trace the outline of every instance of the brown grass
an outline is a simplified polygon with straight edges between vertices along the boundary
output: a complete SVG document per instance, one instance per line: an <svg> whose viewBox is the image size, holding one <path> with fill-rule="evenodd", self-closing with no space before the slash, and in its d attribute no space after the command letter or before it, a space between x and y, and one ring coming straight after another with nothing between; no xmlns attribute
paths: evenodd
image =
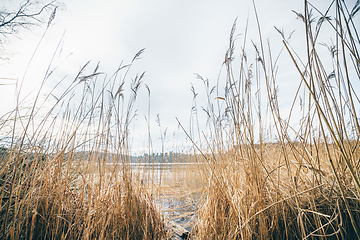
<svg viewBox="0 0 360 240"><path fill-rule="evenodd" d="M127 100L123 94L125 78L132 64L143 51L140 51L129 65L122 67L109 79L105 77L99 91L96 83L101 75L98 71L98 65L91 74L85 74L86 64L65 92L55 103L48 113L41 112L40 98L36 97L30 110L24 113L20 109L20 105L3 120L1 130L12 129L8 138L12 139L9 144L2 148L0 171L0 239L164 239L165 231L162 217L154 205L152 195L140 183L135 180L126 164L128 160L128 130L133 114L132 109L143 75L136 76L131 84L131 93ZM76 99L74 92L83 87L83 95ZM118 163L114 168L107 168L107 161ZM125 71L124 77L119 79L118 72Z"/></svg>
<svg viewBox="0 0 360 240"><path fill-rule="evenodd" d="M208 145L201 148L194 143L207 163L206 175L209 183L201 206L198 212L198 218L193 235L195 239L360 239L360 196L359 179L360 133L358 111L359 101L357 97L359 90L352 87L353 82L359 80L359 55L357 50L359 43L356 30L343 2L335 1L324 15L305 0L305 14L296 13L305 26L306 48L296 53L282 31L278 30L283 39L284 50L300 77L290 112L286 115L280 110L276 79L278 58L283 55L274 56L270 49L270 45L265 46L262 39L259 20L254 6L259 32L258 43L253 42L256 58L256 62L248 62L245 46L247 34L245 30L243 47L241 49L239 69L234 70L232 63L235 57L235 23L231 32L229 49L226 54L224 65L227 71L224 96L217 95L222 86L209 87L209 82L198 76L204 83L209 102L205 110L209 118L211 134L202 139ZM331 25L336 41L332 53L332 69L327 63L328 55L323 56L317 48L322 47L318 42L325 24ZM294 106L301 96L300 118ZM301 120L298 128L291 125L292 119L297 117ZM315 19L311 14L310 8L320 16ZM306 59L300 59L299 52L305 53ZM335 13L332 19L328 15L331 10ZM278 138L273 141L273 134Z"/></svg>

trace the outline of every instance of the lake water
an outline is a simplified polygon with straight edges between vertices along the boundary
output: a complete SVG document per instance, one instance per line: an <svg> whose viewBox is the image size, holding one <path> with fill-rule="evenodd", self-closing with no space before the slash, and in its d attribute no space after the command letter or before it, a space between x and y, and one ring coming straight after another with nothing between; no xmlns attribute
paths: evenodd
<svg viewBox="0 0 360 240"><path fill-rule="evenodd" d="M192 163L131 163L130 165L133 172L142 183L149 187L153 193L155 202L159 209L164 215L166 219L170 220L182 226L190 231L196 218L196 212L200 201L203 188L203 175L201 171L202 164Z"/></svg>

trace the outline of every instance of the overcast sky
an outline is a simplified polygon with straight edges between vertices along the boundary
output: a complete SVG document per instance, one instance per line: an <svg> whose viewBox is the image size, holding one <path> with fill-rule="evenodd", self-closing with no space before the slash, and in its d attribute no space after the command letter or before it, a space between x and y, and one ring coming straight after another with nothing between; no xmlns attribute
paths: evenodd
<svg viewBox="0 0 360 240"><path fill-rule="evenodd" d="M127 64L140 49L146 48L140 60L136 62L130 73L130 79L138 73L146 72L143 80L151 90L151 120L153 144L156 152L160 150L159 130L155 121L159 113L163 130L168 128L166 150L173 150L175 141L182 142L184 137L179 132L175 116L188 128L192 102L191 84L193 84L199 93L199 108L202 103L200 98L205 98L201 81L197 80L193 73L197 73L210 80L211 85L215 85L227 50L230 32L233 22L237 18L238 47L241 46L247 19L249 18L249 39L258 40L252 0L226 0L220 1L206 0L101 0L61 0L63 4L58 12L29 69L26 80L26 89L30 89L38 84L62 36L61 53L56 55L55 61L62 62L56 76L75 76L82 65L91 60L91 69L100 61L100 71L112 74L123 60ZM284 29L286 35L296 29L292 42L294 46L304 44L303 26L291 10L303 12L303 0L255 0L264 39L269 39L276 53L281 47L281 38L274 28ZM27 64L44 31L44 27L22 33L20 39L13 39L4 46L11 51L10 61L0 63L0 77L22 79ZM145 119L148 103L147 91L144 86L139 93L137 105L138 115L136 122L137 135L133 137L134 152L139 152L147 146L147 135ZM1 114L10 109L14 98L14 86L8 85L0 87L2 101ZM284 59L284 65L280 66L279 83L283 89L292 82L286 79L289 69L285 63L290 59ZM314 0L313 3L323 12L330 1L322 0ZM286 97L287 91L280 88L280 92ZM356 0L346 2L352 7ZM252 47L251 40L247 46Z"/></svg>

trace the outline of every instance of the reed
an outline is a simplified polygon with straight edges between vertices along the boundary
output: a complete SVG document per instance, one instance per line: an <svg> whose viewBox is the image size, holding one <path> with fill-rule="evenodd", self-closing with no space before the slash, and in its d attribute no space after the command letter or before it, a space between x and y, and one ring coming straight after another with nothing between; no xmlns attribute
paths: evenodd
<svg viewBox="0 0 360 240"><path fill-rule="evenodd" d="M325 13L318 11L316 7L305 1L304 13L293 12L304 24L304 32L306 44L304 49L293 48L283 32L276 28L282 38L283 48L276 56L272 51L269 43L263 40L260 21L254 3L254 9L258 31L258 40L251 43L257 59L253 62L247 58L247 28L244 33L244 41L241 48L239 65L234 68L236 21L231 31L228 51L225 56L224 66L226 70L225 93L220 96L221 80L213 89L209 85L209 81L197 76L204 81L208 103L205 109L208 119L209 135L203 134L201 147L194 142L195 147L201 152L203 158L207 163L207 170L203 172L207 179L208 183L198 215L192 239L360 239L360 195L359 180L360 133L358 113L359 99L359 89L353 86L359 79L359 40L354 16L359 9L359 1L350 12L344 1L333 1ZM298 84L290 110L284 113L278 93L277 84L278 68L277 64L280 57L285 57L294 64L293 70L298 73L299 78L290 80ZM335 42L328 48L331 53L324 53L320 40L325 28L331 30ZM300 100L300 108L294 106Z"/></svg>
<svg viewBox="0 0 360 240"><path fill-rule="evenodd" d="M130 94L126 93L125 83L131 66L139 57L144 50L140 50L129 64L120 66L110 78L99 71L99 65L89 72L89 62L83 67L62 95L55 97L55 87L44 101L40 98L43 88L51 73L47 74L31 106L23 111L19 102L15 110L2 118L1 130L8 142L2 141L0 173L0 239L162 239L166 235L162 218L154 204L152 196L144 186L134 178L127 164L129 160L129 145L128 141L129 127L135 114L133 108L144 74L138 75L131 81ZM44 107L54 95L56 100L50 110ZM113 163L112 168L106 167L109 161Z"/></svg>

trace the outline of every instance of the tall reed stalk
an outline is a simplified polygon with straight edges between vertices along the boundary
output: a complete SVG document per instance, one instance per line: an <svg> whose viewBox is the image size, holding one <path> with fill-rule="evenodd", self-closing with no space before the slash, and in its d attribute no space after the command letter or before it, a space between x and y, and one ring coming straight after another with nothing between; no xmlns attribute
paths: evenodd
<svg viewBox="0 0 360 240"><path fill-rule="evenodd" d="M0 239L7 239L163 239L165 232L162 219L153 202L152 197L140 182L136 181L129 167L129 127L134 116L134 104L145 73L138 75L131 81L130 93L126 92L126 82L130 68L144 51L140 50L128 65L121 65L110 78L100 72L98 64L92 72L88 72L89 62L85 64L62 95L55 96L56 86L42 104L37 96L29 112L22 111L20 103L13 112L2 118L0 131L11 140L8 144L2 140L0 168ZM54 96L55 102L48 111L43 104L49 102ZM51 73L47 73L42 86L46 83ZM38 95L44 91L40 89Z"/></svg>
<svg viewBox="0 0 360 240"><path fill-rule="evenodd" d="M359 1L350 13L344 1L333 1L325 13L318 11L316 7L304 0L304 13L294 13L304 24L306 44L304 49L294 50L282 30L276 29L283 38L284 54L273 55L269 42L263 40L260 21L254 4L255 15L258 31L258 40L251 42L257 59L253 62L247 58L247 26L245 30L239 65L234 68L236 21L231 31L228 51L225 56L224 65L226 69L225 92L223 96L219 96L220 83L214 88L209 87L209 82L204 80L208 104L205 110L209 119L210 135L204 135L202 143L206 142L208 147L199 148L208 164L207 172L208 186L200 210L193 239L360 239L360 180L359 105L359 89L353 86L360 80L360 60L358 52L359 40L356 25L353 18L359 9ZM288 79L298 85L294 98L287 101L291 103L290 111L284 114L278 93L277 80L277 70L283 66L277 66L280 56L291 60L294 71L298 72L299 79ZM319 39L330 32L321 31L325 26L331 29L335 42L328 48L331 54L326 55L320 48L324 48ZM299 113L295 105L300 98L301 105ZM313 15L314 11L320 16L316 19ZM298 125L292 124L298 118ZM332 11L334 16L330 17Z"/></svg>

